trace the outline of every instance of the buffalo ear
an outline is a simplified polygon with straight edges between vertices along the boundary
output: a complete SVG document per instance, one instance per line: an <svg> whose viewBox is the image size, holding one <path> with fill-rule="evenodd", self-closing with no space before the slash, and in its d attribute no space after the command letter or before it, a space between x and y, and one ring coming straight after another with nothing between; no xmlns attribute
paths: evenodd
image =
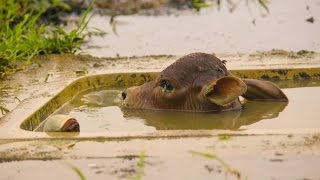
<svg viewBox="0 0 320 180"><path fill-rule="evenodd" d="M268 81L252 79L241 79L244 81L247 86L247 90L242 96L246 99L250 100L265 101L288 101L288 99L286 96L279 87L272 83Z"/></svg>
<svg viewBox="0 0 320 180"><path fill-rule="evenodd" d="M218 105L222 106L227 105L240 96L245 92L247 88L245 83L240 79L232 76L225 76L213 82L206 87L204 93L206 98L210 100L212 102Z"/></svg>

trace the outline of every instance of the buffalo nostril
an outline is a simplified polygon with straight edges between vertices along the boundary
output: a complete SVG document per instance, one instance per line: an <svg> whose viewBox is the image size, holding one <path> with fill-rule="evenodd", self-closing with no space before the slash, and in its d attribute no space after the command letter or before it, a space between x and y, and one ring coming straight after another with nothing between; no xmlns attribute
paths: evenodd
<svg viewBox="0 0 320 180"><path fill-rule="evenodd" d="M126 92L122 92L121 95L123 100L125 100L127 96L127 93Z"/></svg>

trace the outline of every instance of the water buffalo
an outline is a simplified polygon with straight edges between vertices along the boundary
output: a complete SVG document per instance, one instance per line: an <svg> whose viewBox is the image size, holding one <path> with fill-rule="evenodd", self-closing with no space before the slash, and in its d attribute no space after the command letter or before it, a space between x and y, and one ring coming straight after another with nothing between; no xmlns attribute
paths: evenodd
<svg viewBox="0 0 320 180"><path fill-rule="evenodd" d="M122 101L121 106L125 108L140 109L148 109L167 110L184 111L199 112L222 111L241 109L241 104L239 98L241 96L248 100L269 101L288 101L286 95L274 84L267 81L252 79L241 79L234 76L227 70L224 63L214 55L203 53L193 53L182 57L162 71L156 79L141 85L128 88L121 92Z"/></svg>

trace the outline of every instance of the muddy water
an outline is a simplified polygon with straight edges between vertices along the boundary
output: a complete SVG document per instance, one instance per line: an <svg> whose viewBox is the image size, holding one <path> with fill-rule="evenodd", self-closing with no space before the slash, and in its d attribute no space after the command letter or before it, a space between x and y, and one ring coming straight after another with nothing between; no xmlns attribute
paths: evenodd
<svg viewBox="0 0 320 180"><path fill-rule="evenodd" d="M320 102L320 86L314 87L306 87L283 89L289 99L289 103L283 102L255 102L242 99L243 107L241 111L201 113L162 111L148 110L134 110L122 109L116 105L114 101L120 91L118 90L108 90L102 89L95 91L84 92L75 97L73 100L67 103L55 112L58 114L68 114L74 117L80 122L81 132L104 132L108 131L133 132L152 132L158 130L198 129L228 129L232 130L243 129L282 129L315 128L320 128L320 112L317 104ZM320 85L320 81L315 81L314 85Z"/></svg>
<svg viewBox="0 0 320 180"><path fill-rule="evenodd" d="M121 16L116 16L113 23L110 25L110 16L95 15L91 20L89 26L98 28L107 33L104 37L91 37L82 51L92 55L101 57L114 56L118 55L123 56L127 56L153 54L169 54L182 55L198 51L212 53L230 53L263 51L267 51L273 49L281 49L297 51L303 49L316 51L320 51L320 38L319 34L320 30L320 0L311 1L307 0L284 0L280 1L272 0L269 7L270 13L264 15L258 5L253 3L248 7L245 0L241 2L232 14L225 5L219 12L216 8L210 9L202 9L199 13L191 12L157 16L145 16L141 15ZM305 20L312 17L314 20L313 24Z"/></svg>

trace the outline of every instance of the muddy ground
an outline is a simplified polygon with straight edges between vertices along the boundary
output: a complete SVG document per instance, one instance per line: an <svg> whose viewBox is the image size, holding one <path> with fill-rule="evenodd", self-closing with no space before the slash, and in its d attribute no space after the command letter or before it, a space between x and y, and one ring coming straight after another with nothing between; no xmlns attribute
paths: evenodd
<svg viewBox="0 0 320 180"><path fill-rule="evenodd" d="M270 13L266 13L257 2L258 1L237 1L236 5L231 14L227 1L223 1L220 9L215 5L211 8L203 8L198 12L193 9L180 11L162 8L159 9L159 15L150 14L125 16L120 14L112 18L112 22L110 16L95 14L90 22L89 26L98 28L108 34L103 37L92 37L84 48L82 53L87 53L98 57L121 56L138 56L167 54L182 55L198 51L212 53L254 53L257 51L269 51L273 49L283 49L289 51L298 51L303 50L320 51L320 38L319 34L320 26L320 2L317 0L313 1L305 0L291 0L271 1L268 7ZM306 21L312 17L312 22Z"/></svg>
<svg viewBox="0 0 320 180"><path fill-rule="evenodd" d="M142 171L142 179L239 179L254 179L319 179L320 151L320 135L294 135L264 136L232 136L227 140L222 140L218 137L187 138L169 139L165 138L157 139L139 139L127 141L97 141L93 139L84 141L74 140L39 140L5 143L0 146L1 164L1 179L79 179L76 173L68 166L71 164L78 167L87 179L135 179L140 171L138 164L142 151L145 155L144 164ZM213 154L222 159L227 167L217 160L204 157L191 153L191 151Z"/></svg>

